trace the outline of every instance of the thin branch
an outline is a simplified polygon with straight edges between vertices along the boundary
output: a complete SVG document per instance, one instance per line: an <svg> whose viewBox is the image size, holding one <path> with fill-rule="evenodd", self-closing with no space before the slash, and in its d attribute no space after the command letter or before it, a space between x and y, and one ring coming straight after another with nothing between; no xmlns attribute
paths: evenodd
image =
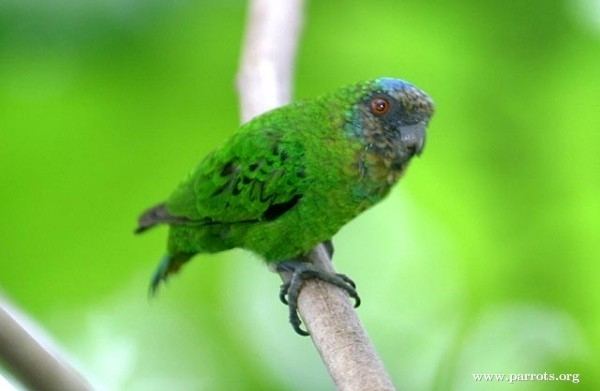
<svg viewBox="0 0 600 391"><path fill-rule="evenodd" d="M303 0L255 0L251 1L241 65L238 76L238 87L241 104L241 118L246 121L263 112L287 103L291 99L292 73L302 16ZM394 390L395 389L345 293L330 284L315 280L309 280L304 285L298 300L299 311L304 323L311 334L312 340L338 389L346 391ZM308 255L308 260L328 271L333 271L333 267L324 247L320 244ZM288 277L281 275L284 280Z"/></svg>
<svg viewBox="0 0 600 391"><path fill-rule="evenodd" d="M34 390L63 391L83 391L93 389L88 382L73 368L48 347L32 336L33 332L26 329L26 319L0 297L0 357L7 365L15 376L27 387Z"/></svg>
<svg viewBox="0 0 600 391"><path fill-rule="evenodd" d="M283 1L269 0L251 0L241 64L238 75L238 88L239 92L242 122L246 122L255 116L264 112L282 105L290 101L292 85L291 81L295 56L301 25L303 0L287 0Z"/></svg>

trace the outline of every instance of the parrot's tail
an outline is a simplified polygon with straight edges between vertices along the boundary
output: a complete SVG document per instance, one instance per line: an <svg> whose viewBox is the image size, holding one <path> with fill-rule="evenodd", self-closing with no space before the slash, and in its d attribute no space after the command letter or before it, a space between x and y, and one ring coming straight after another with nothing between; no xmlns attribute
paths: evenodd
<svg viewBox="0 0 600 391"><path fill-rule="evenodd" d="M194 254L180 253L173 255L169 254L164 257L152 277L150 286L149 293L151 297L155 295L161 282L165 283L170 275L177 272Z"/></svg>
<svg viewBox="0 0 600 391"><path fill-rule="evenodd" d="M165 223L172 222L173 218L169 213L166 208L165 203L161 203L147 210L139 217L138 222L138 226L135 231L136 235L137 234L141 233L151 228L160 223Z"/></svg>

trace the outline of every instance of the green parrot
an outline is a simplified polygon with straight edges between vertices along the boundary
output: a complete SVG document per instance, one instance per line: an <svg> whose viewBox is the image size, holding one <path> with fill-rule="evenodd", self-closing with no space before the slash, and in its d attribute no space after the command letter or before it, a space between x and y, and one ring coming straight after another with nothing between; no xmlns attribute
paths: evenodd
<svg viewBox="0 0 600 391"><path fill-rule="evenodd" d="M421 153L425 142L425 129L434 111L433 102L425 92L402 80L383 77L350 85L312 100L298 101L263 114L242 125L221 147L208 154L166 200L144 212L139 219L138 234L160 223L169 225L168 249L151 282L151 293L155 292L160 283L196 254L217 252L238 247L252 251L280 271L292 273L291 283L283 284L279 297L289 306L290 320L296 332L306 336L297 313L297 299L303 280L316 277L340 287L360 304L355 284L345 275L326 272L301 259L319 243L325 243L331 255L333 251L330 239L346 223L384 198L406 169L412 157Z"/></svg>

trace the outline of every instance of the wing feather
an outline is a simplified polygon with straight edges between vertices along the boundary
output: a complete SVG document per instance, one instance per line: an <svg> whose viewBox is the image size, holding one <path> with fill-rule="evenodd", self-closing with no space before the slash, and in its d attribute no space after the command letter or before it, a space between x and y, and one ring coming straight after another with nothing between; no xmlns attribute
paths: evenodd
<svg viewBox="0 0 600 391"><path fill-rule="evenodd" d="M166 207L170 215L186 220L175 220L175 224L229 224L270 221L295 207L301 199L306 186L305 171L302 149L298 143L285 139L281 131L263 129L252 133L243 132L233 137L228 144L206 157L186 181L184 181L166 203Z"/></svg>

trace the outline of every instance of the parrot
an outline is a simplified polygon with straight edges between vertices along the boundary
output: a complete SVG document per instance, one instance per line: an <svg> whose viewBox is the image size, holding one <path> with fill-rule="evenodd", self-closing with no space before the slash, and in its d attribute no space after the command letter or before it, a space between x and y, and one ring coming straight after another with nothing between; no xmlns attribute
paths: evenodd
<svg viewBox="0 0 600 391"><path fill-rule="evenodd" d="M206 155L165 201L146 210L139 218L136 233L141 233L159 224L169 226L167 250L151 281L150 292L154 295L161 283L197 254L208 254L235 248L245 249L257 255L276 271L291 273L292 278L281 286L280 299L289 306L289 320L297 334L306 335L297 312L297 300L303 281L312 278L320 279L339 287L355 300L356 307L360 302L354 282L345 275L321 270L304 258L316 246L323 243L332 257L333 251L332 238L345 224L386 197L405 171L413 157L421 154L425 145L426 129L434 111L434 103L427 93L406 81L389 77L380 77L348 85L313 99L299 100L257 116L239 127L225 143Z"/></svg>

